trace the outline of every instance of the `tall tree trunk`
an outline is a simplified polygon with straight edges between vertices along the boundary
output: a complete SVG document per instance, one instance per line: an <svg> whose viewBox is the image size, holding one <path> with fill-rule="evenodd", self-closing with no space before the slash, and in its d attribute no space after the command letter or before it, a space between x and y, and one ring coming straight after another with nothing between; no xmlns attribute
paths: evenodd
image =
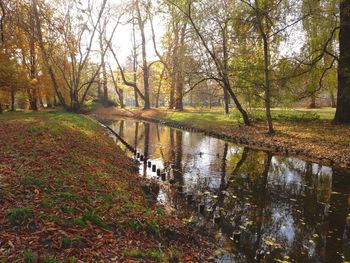
<svg viewBox="0 0 350 263"><path fill-rule="evenodd" d="M230 100L228 92L225 88L224 91L224 114L227 115L229 114L229 98Z"/></svg>
<svg viewBox="0 0 350 263"><path fill-rule="evenodd" d="M171 82L170 88L169 101L169 105L168 107L169 109L173 109L174 108L175 100L175 78L171 78L174 79Z"/></svg>
<svg viewBox="0 0 350 263"><path fill-rule="evenodd" d="M185 35L187 26L186 22L185 24L183 24L181 28L180 41L180 47L178 51L179 51L177 55L179 62L177 66L176 89L175 90L175 109L178 111L183 111L183 97L184 77L184 70L185 48Z"/></svg>
<svg viewBox="0 0 350 263"><path fill-rule="evenodd" d="M52 108L53 106L51 102L51 99L47 96L46 95L46 100L47 108Z"/></svg>
<svg viewBox="0 0 350 263"><path fill-rule="evenodd" d="M44 105L43 100L41 95L39 93L39 104L41 108L44 108Z"/></svg>
<svg viewBox="0 0 350 263"><path fill-rule="evenodd" d="M134 83L137 83L137 72L136 74L137 69L136 60L134 60L133 71L134 71L133 75L133 79ZM138 94L136 88L134 88L134 92L135 106L136 107L138 108L139 106Z"/></svg>
<svg viewBox="0 0 350 263"><path fill-rule="evenodd" d="M99 76L98 81L97 89L98 93L98 100L101 101L102 97L101 83L101 79Z"/></svg>
<svg viewBox="0 0 350 263"><path fill-rule="evenodd" d="M333 123L338 124L350 124L350 40L350 0L343 0L340 4L340 21L339 44L339 51L338 74L338 85L337 104L336 113L334 118Z"/></svg>
<svg viewBox="0 0 350 263"><path fill-rule="evenodd" d="M108 86L107 75L105 63L104 62L102 67L103 81L103 100L104 106L108 106L109 102L108 93Z"/></svg>
<svg viewBox="0 0 350 263"><path fill-rule="evenodd" d="M113 72L111 68L110 67L110 72L114 86L119 99L120 107L123 108L125 107L124 100L124 98L123 89L120 89L118 86L118 84L113 74Z"/></svg>
<svg viewBox="0 0 350 263"><path fill-rule="evenodd" d="M336 102L335 98L334 93L333 91L330 91L330 95L331 105L332 108L336 108Z"/></svg>
<svg viewBox="0 0 350 263"><path fill-rule="evenodd" d="M132 60L133 66L133 81L136 85L137 81L137 56L138 58L137 49L136 41L135 26L133 22L132 31L132 37L133 43L132 56L133 62ZM134 88L134 93L135 107L139 107L138 95L137 90L138 89Z"/></svg>
<svg viewBox="0 0 350 263"><path fill-rule="evenodd" d="M264 53L264 79L265 99L265 105L266 117L268 125L268 132L269 134L273 134L274 132L271 114L271 91L269 75L269 56L270 58L269 51L269 45L268 40L266 34L262 32L263 37Z"/></svg>
<svg viewBox="0 0 350 263"><path fill-rule="evenodd" d="M158 108L159 106L160 92L162 84L162 83L164 76L165 72L165 68L163 68L161 73L159 82L157 91L156 102L155 107Z"/></svg>
<svg viewBox="0 0 350 263"><path fill-rule="evenodd" d="M232 91L229 80L228 79L224 79L224 84L223 82L224 87L228 92L233 100L237 108L241 114L245 125L250 126L248 125L252 125L251 124L248 114L244 109L240 103L237 97L236 98L236 94Z"/></svg>
<svg viewBox="0 0 350 263"><path fill-rule="evenodd" d="M310 100L311 99L309 106L310 109L315 109L316 107L316 95L313 91L313 95L312 93Z"/></svg>
<svg viewBox="0 0 350 263"><path fill-rule="evenodd" d="M103 54L104 52L104 40L105 34L104 36L105 31L105 27L99 29L101 31L99 36L100 44L101 63L102 75L102 79L103 97L102 102L105 107L107 107L109 102L108 96L108 92L107 73L105 59Z"/></svg>
<svg viewBox="0 0 350 263"><path fill-rule="evenodd" d="M228 68L229 68L228 63L229 58L228 51L228 44L227 29L228 25L227 22L226 22L222 30L222 35L223 43L222 41L223 55L223 74L229 85ZM228 115L229 113L229 98L228 89L224 87L224 111L225 115Z"/></svg>
<svg viewBox="0 0 350 263"><path fill-rule="evenodd" d="M30 58L30 79L32 80L36 79L37 75L37 62L36 58L35 41L35 35L34 37L35 27L34 20L32 17L30 20L31 26L32 34L30 37L29 42L30 48L29 46ZM30 109L35 111L38 110L37 103L37 87L33 86L31 88L30 86L28 93L29 95Z"/></svg>
<svg viewBox="0 0 350 263"><path fill-rule="evenodd" d="M11 111L15 111L15 91L13 90L11 90Z"/></svg>
<svg viewBox="0 0 350 263"><path fill-rule="evenodd" d="M149 109L151 105L150 106L149 87L149 70L147 62L146 40L145 32L144 28L146 20L146 18L142 20L142 17L139 4L139 0L136 0L136 6L138 18L138 23L141 35L142 58L143 68L143 72L144 92L144 109Z"/></svg>

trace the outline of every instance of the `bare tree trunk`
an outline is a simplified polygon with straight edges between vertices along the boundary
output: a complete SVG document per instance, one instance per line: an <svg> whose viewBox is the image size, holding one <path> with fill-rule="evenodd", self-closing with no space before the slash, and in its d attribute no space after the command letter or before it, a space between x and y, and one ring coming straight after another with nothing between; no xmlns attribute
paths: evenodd
<svg viewBox="0 0 350 263"><path fill-rule="evenodd" d="M138 58L136 42L135 26L133 22L132 30L133 34L132 39L133 37L133 49L132 53L133 61L133 80L136 85L137 81L137 56ZM134 88L134 93L135 107L139 108L138 94L136 88Z"/></svg>
<svg viewBox="0 0 350 263"><path fill-rule="evenodd" d="M266 117L268 124L268 132L269 134L273 134L274 132L271 114L271 96L270 91L271 93L269 74L269 53L268 40L266 34L262 32L264 49L264 79L265 99L265 105Z"/></svg>
<svg viewBox="0 0 350 263"><path fill-rule="evenodd" d="M314 92L311 94L311 99L310 97L311 100L309 106L310 109L315 109L316 107L316 96Z"/></svg>
<svg viewBox="0 0 350 263"><path fill-rule="evenodd" d="M174 79L171 82L170 90L169 99L169 104L168 108L171 109L175 108L174 107L175 101L175 78L171 78Z"/></svg>
<svg viewBox="0 0 350 263"><path fill-rule="evenodd" d="M230 95L234 102L237 108L241 114L245 125L251 125L248 114L243 108L235 94L232 90L231 85L230 87L230 82L226 79L224 79L224 89L226 89Z"/></svg>
<svg viewBox="0 0 350 263"><path fill-rule="evenodd" d="M120 107L123 108L125 107L124 101L123 90L118 87L118 84L115 78L114 77L113 72L111 66L110 68L110 72L114 86L119 99Z"/></svg>
<svg viewBox="0 0 350 263"><path fill-rule="evenodd" d="M182 24L180 39L181 37L179 51L176 55L178 58L179 62L177 66L176 88L175 91L175 109L178 111L183 111L183 93L184 79L184 75L183 73L184 69L185 47L185 35L187 26L186 22L183 26Z"/></svg>
<svg viewBox="0 0 350 263"><path fill-rule="evenodd" d="M10 109L11 111L15 111L15 91L12 89L10 93L11 93L11 108Z"/></svg>
<svg viewBox="0 0 350 263"><path fill-rule="evenodd" d="M47 96L46 95L46 100L47 108L52 108L53 106L51 102L51 99Z"/></svg>
<svg viewBox="0 0 350 263"><path fill-rule="evenodd" d="M101 80L99 76L98 81L97 89L98 93L98 98L100 102L102 97L101 84Z"/></svg>
<svg viewBox="0 0 350 263"><path fill-rule="evenodd" d="M227 115L229 114L229 98L230 100L228 92L225 88L224 91L224 114Z"/></svg>
<svg viewBox="0 0 350 263"><path fill-rule="evenodd" d="M336 108L336 102L335 98L334 93L333 91L330 91L330 95L331 105L332 108Z"/></svg>
<svg viewBox="0 0 350 263"><path fill-rule="evenodd" d="M42 97L39 92L39 104L41 108L44 108L44 105Z"/></svg>
<svg viewBox="0 0 350 263"><path fill-rule="evenodd" d="M137 83L137 68L136 59L134 59L133 68L133 79L134 83ZM136 88L134 88L134 92L135 106L136 107L138 108L139 106L138 94Z"/></svg>
<svg viewBox="0 0 350 263"><path fill-rule="evenodd" d="M158 108L159 106L160 92L162 84L162 83L164 76L165 72L165 68L163 68L161 73L159 82L158 87L156 99L156 102L155 107Z"/></svg>
<svg viewBox="0 0 350 263"><path fill-rule="evenodd" d="M340 2L340 22L339 45L339 51L338 74L338 85L337 104L336 113L334 118L333 123L338 124L350 124L350 60L350 1L348 0L344 0Z"/></svg>
<svg viewBox="0 0 350 263"><path fill-rule="evenodd" d="M144 92L144 109L149 109L151 105L150 106L149 89L149 70L147 62L146 40L146 39L144 27L147 18L143 19L141 13L139 4L139 0L136 0L137 18L141 36L142 57L143 68L143 72Z"/></svg>
<svg viewBox="0 0 350 263"><path fill-rule="evenodd" d="M102 81L103 95L102 102L105 107L107 107L109 103L108 94L107 77L107 73L105 59L104 54L103 56L104 51L104 47L105 31L106 29L104 25L102 28L100 26L100 33L99 37L100 43L101 64L102 74Z"/></svg>

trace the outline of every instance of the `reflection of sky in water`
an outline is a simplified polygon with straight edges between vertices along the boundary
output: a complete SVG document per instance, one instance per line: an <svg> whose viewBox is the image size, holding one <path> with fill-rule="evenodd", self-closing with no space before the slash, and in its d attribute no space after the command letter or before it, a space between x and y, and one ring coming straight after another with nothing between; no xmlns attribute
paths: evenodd
<svg viewBox="0 0 350 263"><path fill-rule="evenodd" d="M209 209L217 207L214 214L223 216L223 224L229 224L228 229L243 227L247 238L242 248L234 248L236 262L247 262L247 258L252 259L258 244L266 249L272 249L266 244L266 239L274 238L274 242L281 245L281 252L273 256L283 260L284 254L299 262L341 262L338 251L342 249L350 250L343 245L349 243L343 235L345 220L348 214L348 201L350 173L337 172L337 177L332 178L333 168L303 161L294 157L272 156L265 179L263 173L267 156L266 152L249 150L244 160L244 148L237 145L203 135L199 133L184 132L160 125L150 124L147 136L145 126L139 122L137 134L135 130L137 124L133 121L124 121L124 123L116 123L111 126L119 133L122 133L125 140L132 145L137 145L137 149L143 154L148 147L149 157L159 168L168 170L172 167L171 175L177 173L177 178L183 185L183 190L194 195L193 199L206 204L208 211L205 216L211 215ZM164 184L158 196L158 202L181 206L177 197L171 195L171 187ZM146 167L146 175L156 177L150 169ZM194 211L198 211L198 202L192 205ZM144 165L140 165L140 173L143 174ZM219 189L225 189L226 194L220 193ZM231 262L229 258L221 262ZM223 257L231 258L230 253ZM223 167L226 170L223 177ZM203 191L208 192L203 196ZM241 161L240 167L236 170ZM149 141L144 141L148 137Z"/></svg>
<svg viewBox="0 0 350 263"><path fill-rule="evenodd" d="M292 215L291 215L289 210L287 206L281 206L283 207L278 206L280 207L274 207L272 210L272 216L274 224L278 225L280 227L276 229L278 231L278 235L282 240L286 240L287 244L291 246L294 240L295 235L294 220ZM275 223L278 222L278 224Z"/></svg>

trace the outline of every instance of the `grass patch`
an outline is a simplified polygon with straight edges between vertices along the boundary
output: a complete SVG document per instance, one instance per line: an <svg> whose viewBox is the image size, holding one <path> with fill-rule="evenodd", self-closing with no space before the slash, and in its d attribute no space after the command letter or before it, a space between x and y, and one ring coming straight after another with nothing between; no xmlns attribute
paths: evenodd
<svg viewBox="0 0 350 263"><path fill-rule="evenodd" d="M32 218L33 218L34 214L32 209L27 207L19 207L17 208L13 208L9 210L8 215L9 221L13 224L19 223L23 223Z"/></svg>
<svg viewBox="0 0 350 263"><path fill-rule="evenodd" d="M125 232L129 233L145 259L163 260L166 256L156 252L160 241L164 247L164 251L170 251L175 247L182 247L183 240L163 244L162 234L163 226L173 222L160 209L156 210L144 197L141 186L143 181L134 171L132 163L101 128L98 124L85 116L59 112L45 113L6 113L0 117L0 137L4 143L0 143L0 167L5 167L6 176L1 177L1 193L6 194L6 198L1 198L0 214L5 215L8 223L1 226L1 234L12 237L15 223L23 224L28 222L25 226L19 228L23 243L17 246L17 240L11 241L15 246L5 243L6 254L4 258L18 259L37 262L57 262L58 257L63 262L76 262L67 256L68 249L74 249L79 257L79 262L101 261L100 255L107 255L111 246L115 247L116 256L121 256L122 251L130 245L129 241L118 237ZM117 233L113 235L108 235L108 246L95 246L103 228ZM92 253L86 252L96 249L96 257L92 258ZM172 227L177 228L181 221L177 221ZM192 254L194 244L186 255ZM54 258L46 257L48 251ZM32 224L33 217L39 218ZM79 239L72 238L79 233ZM44 237L37 238L38 233ZM27 239L31 242L28 248ZM30 188L24 186L35 186ZM39 255L35 260L35 255Z"/></svg>
<svg viewBox="0 0 350 263"><path fill-rule="evenodd" d="M79 217L75 218L74 217L73 222L74 224L81 227L87 227L87 223L85 222L83 218Z"/></svg>
<svg viewBox="0 0 350 263"><path fill-rule="evenodd" d="M142 251L135 249L131 249L133 250L125 251L124 254L125 256L134 258L147 259L154 260L162 262L165 262L167 258L164 253L158 251L150 250L146 251Z"/></svg>
<svg viewBox="0 0 350 263"><path fill-rule="evenodd" d="M22 184L28 186L37 186L39 187L45 184L45 179L41 178L36 178L32 176L27 176L22 180Z"/></svg>
<svg viewBox="0 0 350 263"><path fill-rule="evenodd" d="M36 261L38 257L33 252L29 250L24 250L23 253L23 259L25 263L31 263Z"/></svg>
<svg viewBox="0 0 350 263"><path fill-rule="evenodd" d="M109 228L108 224L104 222L102 218L98 215L96 214L91 214L87 212L84 212L83 217L84 220L87 220L93 223L94 225L107 229Z"/></svg>

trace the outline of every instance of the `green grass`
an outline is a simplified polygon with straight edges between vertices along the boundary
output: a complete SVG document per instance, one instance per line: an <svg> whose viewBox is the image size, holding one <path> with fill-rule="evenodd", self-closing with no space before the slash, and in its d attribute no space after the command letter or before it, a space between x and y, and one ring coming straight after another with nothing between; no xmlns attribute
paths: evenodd
<svg viewBox="0 0 350 263"><path fill-rule="evenodd" d="M212 110L214 111L203 111L167 112L165 116L165 119L181 123L195 127L205 128L214 127L223 127L232 125L243 122L241 115L236 109L232 109L229 115L225 116L222 111ZM304 108L291 109L289 108L272 108L272 117L274 122L289 123L306 122L322 120L330 121L334 118L335 109L331 108L310 109ZM265 113L264 109L256 109L249 113L250 118L256 121L265 121Z"/></svg>
<svg viewBox="0 0 350 263"><path fill-rule="evenodd" d="M18 223L22 223L29 219L33 217L34 214L32 209L27 207L17 207L19 208L14 208L10 209L8 213L8 217L9 221L13 224Z"/></svg>
<svg viewBox="0 0 350 263"><path fill-rule="evenodd" d="M124 254L126 256L136 258L145 259L149 259L158 261L163 262L165 262L167 258L166 257L162 252L150 250L146 251L142 251L135 249L131 249L133 250L125 251Z"/></svg>
<svg viewBox="0 0 350 263"><path fill-rule="evenodd" d="M60 112L40 112L36 113L11 112L0 115L0 130L4 143L0 153L6 157L10 157L14 167L10 167L12 174L6 180L5 188L0 188L0 197L12 191L11 200L4 198L5 204L1 213L6 214L7 224L0 228L5 233L12 233L15 223L21 227L21 234L25 239L32 236L32 228L23 227L25 223L30 223L33 218L38 219L46 225L52 225L57 229L75 229L82 241L75 240L69 232L59 235L49 232L46 237L56 244L61 244L62 248L89 249L93 241L94 233L101 233L101 228L108 229L118 229L132 233L142 233L142 237L134 234L143 258L163 261L165 257L162 253L156 252L159 242L163 242L163 229L167 229L169 220L162 209L157 209L148 203L142 190L142 181L134 172L132 165L118 148L110 137L106 135L99 125L86 116ZM34 240L30 247L24 246L16 246L10 253L26 258L26 262L57 262L56 258L43 258L47 255L44 246L39 240ZM57 258L64 258L67 250L51 248ZM117 236L111 241L120 246L117 251L122 251L129 245L119 241ZM169 245L164 243L164 251L169 251L180 244L180 240ZM40 231L41 224L30 224ZM6 161L0 164L7 166L6 158L0 158ZM100 247L101 252L106 248ZM82 252L82 259L86 259ZM65 260L61 262L74 262ZM36 152L34 156L32 150Z"/></svg>
<svg viewBox="0 0 350 263"><path fill-rule="evenodd" d="M32 251L28 250L24 250L23 253L23 258L25 263L29 263L34 262L37 260L37 257Z"/></svg>

